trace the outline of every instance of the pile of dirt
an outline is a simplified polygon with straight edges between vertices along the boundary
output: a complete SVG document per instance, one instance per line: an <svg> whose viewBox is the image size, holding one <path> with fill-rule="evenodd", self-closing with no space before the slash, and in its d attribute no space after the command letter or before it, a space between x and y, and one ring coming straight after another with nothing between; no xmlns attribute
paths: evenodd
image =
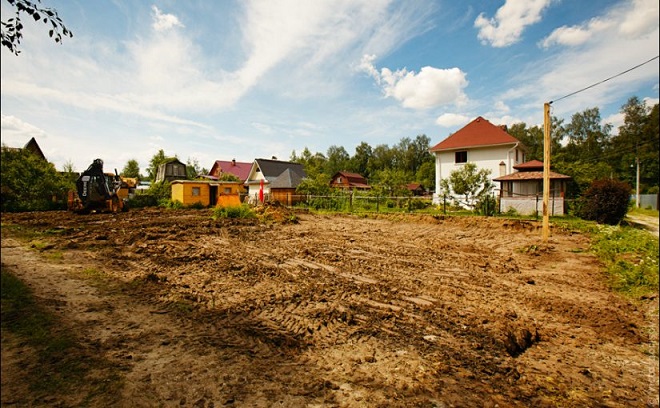
<svg viewBox="0 0 660 408"><path fill-rule="evenodd" d="M413 215L361 217L293 213L282 206L262 206L259 220L212 219L208 210L137 210L126 213L79 215L62 212L3 215L3 260L45 297L63 297L66 306L60 309L72 327L94 342L100 355L123 362L127 383L121 398L141 406L175 403L204 406L392 406L657 406L657 334L649 330L657 324L657 299L636 305L610 292L598 261L587 251L589 243L584 236L554 231L548 245L542 245L536 224L490 218ZM78 296L71 286L82 288L87 285L76 271L95 270L123 289L98 292L95 298ZM21 247L5 237L34 229L40 231Z"/></svg>

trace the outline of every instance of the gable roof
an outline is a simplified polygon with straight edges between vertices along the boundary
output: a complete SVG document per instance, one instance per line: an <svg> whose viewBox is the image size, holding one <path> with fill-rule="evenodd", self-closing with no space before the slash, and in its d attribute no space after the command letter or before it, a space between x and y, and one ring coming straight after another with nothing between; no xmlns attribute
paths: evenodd
<svg viewBox="0 0 660 408"><path fill-rule="evenodd" d="M341 176L345 178L349 187L362 188L366 189L372 187L368 185L367 180L363 176L359 174L346 171L339 171L333 175L331 179L331 182L335 180L337 176Z"/></svg>
<svg viewBox="0 0 660 408"><path fill-rule="evenodd" d="M26 144L23 148L31 152L39 157L44 160L46 160L46 158L36 140L33 136Z"/></svg>
<svg viewBox="0 0 660 408"><path fill-rule="evenodd" d="M289 168L288 168L271 182L270 188L296 188L301 182L303 177Z"/></svg>
<svg viewBox="0 0 660 408"><path fill-rule="evenodd" d="M251 167L253 163L243 162L238 162L234 160L230 161L226 161L216 160L208 174L213 174L214 170L218 167L221 171L221 173L227 173L232 174L239 178L239 180L244 181L249 177Z"/></svg>
<svg viewBox="0 0 660 408"><path fill-rule="evenodd" d="M520 143L520 141L509 134L502 127L494 125L484 118L480 116L430 149L431 152L460 149L471 147L479 147Z"/></svg>
<svg viewBox="0 0 660 408"><path fill-rule="evenodd" d="M255 159L255 163L258 167L265 179L270 182L274 181L278 177L286 170L289 169L298 175L302 178L307 177L302 164L277 160L261 159Z"/></svg>

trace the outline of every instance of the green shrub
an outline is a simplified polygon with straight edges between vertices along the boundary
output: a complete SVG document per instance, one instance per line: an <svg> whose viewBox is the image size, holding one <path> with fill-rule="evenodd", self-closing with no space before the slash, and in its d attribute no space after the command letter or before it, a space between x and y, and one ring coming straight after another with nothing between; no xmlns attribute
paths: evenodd
<svg viewBox="0 0 660 408"><path fill-rule="evenodd" d="M629 206L631 188L628 184L615 180L606 179L604 180L597 180L593 182L584 194L579 200L580 202L577 207L577 215L586 220L593 220L600 224L616 225L622 221L626 214Z"/></svg>
<svg viewBox="0 0 660 408"><path fill-rule="evenodd" d="M485 195L480 198L477 203L475 207L475 212L480 215L492 216L496 213L497 209L497 202L494 196L489 195Z"/></svg>
<svg viewBox="0 0 660 408"><path fill-rule="evenodd" d="M145 193L141 193L135 195L127 201L130 208L140 208L158 206L158 201L156 196L149 194Z"/></svg>
<svg viewBox="0 0 660 408"><path fill-rule="evenodd" d="M245 205L239 205L241 206L220 207L214 208L212 218L215 220L219 218L256 218L256 214L249 206Z"/></svg>

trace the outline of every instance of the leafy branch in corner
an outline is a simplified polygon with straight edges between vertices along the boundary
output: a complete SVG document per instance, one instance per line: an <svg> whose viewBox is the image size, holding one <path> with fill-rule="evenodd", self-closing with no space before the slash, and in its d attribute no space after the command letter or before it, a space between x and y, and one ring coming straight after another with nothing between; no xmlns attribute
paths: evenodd
<svg viewBox="0 0 660 408"><path fill-rule="evenodd" d="M51 8L41 7L41 0L32 1L26 0L6 0L15 10L14 17L10 18L5 21L1 21L1 40L2 46L6 47L17 56L21 52L17 49L23 37L23 30L24 26L21 17L22 13L26 14L36 21L42 20L44 24L50 23L49 32L49 36L54 39L56 43L61 43L63 36L73 37L72 31L68 30L58 15L57 11Z"/></svg>

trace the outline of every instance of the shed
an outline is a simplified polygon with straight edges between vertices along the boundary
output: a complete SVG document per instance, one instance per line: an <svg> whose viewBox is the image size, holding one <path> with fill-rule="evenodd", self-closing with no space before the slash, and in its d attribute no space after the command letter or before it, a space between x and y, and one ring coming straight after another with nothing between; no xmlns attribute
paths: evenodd
<svg viewBox="0 0 660 408"><path fill-rule="evenodd" d="M171 197L172 201L177 201L185 205L193 205L198 203L205 207L214 206L239 206L241 203L240 195L245 190L240 182L197 180L176 180L171 182Z"/></svg>
<svg viewBox="0 0 660 408"><path fill-rule="evenodd" d="M180 161L176 158L170 158L158 166L156 178L156 182L166 181L171 182L175 180L185 180L187 177L186 165Z"/></svg>

